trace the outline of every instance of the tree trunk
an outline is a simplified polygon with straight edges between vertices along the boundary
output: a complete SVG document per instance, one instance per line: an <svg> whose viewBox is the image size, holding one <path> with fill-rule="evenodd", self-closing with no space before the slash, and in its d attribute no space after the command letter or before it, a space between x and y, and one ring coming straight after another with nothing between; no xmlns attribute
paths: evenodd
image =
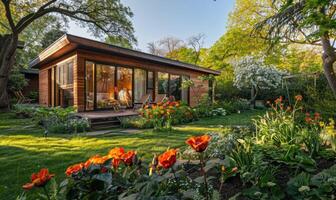
<svg viewBox="0 0 336 200"><path fill-rule="evenodd" d="M255 109L256 105L256 100L258 93L258 88L254 85L253 84L251 88L251 92L250 107L253 109Z"/></svg>
<svg viewBox="0 0 336 200"><path fill-rule="evenodd" d="M18 36L16 35L10 34L12 35L0 35L0 45L1 43L0 50L0 110L8 110L9 108L9 98L7 90L7 88L9 73L13 66L15 61L16 50L18 42Z"/></svg>
<svg viewBox="0 0 336 200"><path fill-rule="evenodd" d="M321 37L323 38L321 39L323 48L323 54L322 58L323 62L324 73L330 87L336 99L336 75L333 66L336 61L336 55L333 47L331 46L329 38L327 34Z"/></svg>

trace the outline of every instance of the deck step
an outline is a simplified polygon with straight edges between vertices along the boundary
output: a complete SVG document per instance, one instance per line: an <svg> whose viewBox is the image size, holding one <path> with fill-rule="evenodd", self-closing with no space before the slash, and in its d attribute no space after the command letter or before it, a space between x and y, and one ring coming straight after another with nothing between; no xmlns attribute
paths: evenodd
<svg viewBox="0 0 336 200"><path fill-rule="evenodd" d="M109 117L107 118L99 118L91 119L90 121L90 125L91 129L95 130L99 130L113 128L119 128L121 124L120 120L116 117Z"/></svg>

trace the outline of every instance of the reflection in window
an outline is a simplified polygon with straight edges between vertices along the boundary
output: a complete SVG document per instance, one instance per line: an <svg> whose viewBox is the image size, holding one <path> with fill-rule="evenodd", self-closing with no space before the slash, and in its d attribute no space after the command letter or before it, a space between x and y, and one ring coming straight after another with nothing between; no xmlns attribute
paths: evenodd
<svg viewBox="0 0 336 200"><path fill-rule="evenodd" d="M170 75L169 90L169 94L170 92L169 96L173 96L175 100L181 100L181 77L178 75Z"/></svg>
<svg viewBox="0 0 336 200"><path fill-rule="evenodd" d="M56 79L55 92L55 101L56 99L55 105L58 106L65 107L69 106L73 106L73 60L60 64L56 66L56 74L55 81Z"/></svg>
<svg viewBox="0 0 336 200"><path fill-rule="evenodd" d="M168 94L169 91L168 90L169 80L168 82L169 78L169 77L168 73L166 73L158 72L158 93L161 94Z"/></svg>
<svg viewBox="0 0 336 200"><path fill-rule="evenodd" d="M96 86L97 92L96 96L97 108L113 108L116 103L114 90L115 72L115 67L107 65L103 65L97 64L96 69Z"/></svg>
<svg viewBox="0 0 336 200"><path fill-rule="evenodd" d="M154 72L152 71L147 71L147 94L148 94L152 95L150 97L152 101L154 98Z"/></svg>
<svg viewBox="0 0 336 200"><path fill-rule="evenodd" d="M118 67L117 70L117 86L118 98L120 105L128 107L132 107L132 69L130 68Z"/></svg>
<svg viewBox="0 0 336 200"><path fill-rule="evenodd" d="M182 88L181 91L181 100L186 103L188 103L189 99L189 89L187 88ZM182 76L182 82L190 79L189 78L188 76Z"/></svg>
<svg viewBox="0 0 336 200"><path fill-rule="evenodd" d="M144 97L146 93L146 71L141 69L135 69L134 72L134 102L137 103L142 103Z"/></svg>
<svg viewBox="0 0 336 200"><path fill-rule="evenodd" d="M86 99L86 110L93 110L94 108L94 63L92 62L86 62L86 83L85 87Z"/></svg>

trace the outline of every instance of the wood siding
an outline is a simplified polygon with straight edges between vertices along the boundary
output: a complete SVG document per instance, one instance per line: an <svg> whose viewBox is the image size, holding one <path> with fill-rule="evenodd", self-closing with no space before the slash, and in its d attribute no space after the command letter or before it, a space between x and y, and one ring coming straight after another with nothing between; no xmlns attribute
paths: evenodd
<svg viewBox="0 0 336 200"><path fill-rule="evenodd" d="M127 66L140 68L152 71L154 71L155 75L155 95L158 93L157 72L166 72L172 74L189 76L194 82L196 87L200 87L199 91L201 92L201 95L196 95L192 89L189 90L190 104L192 106L196 106L198 101L197 97L202 96L208 94L208 83L200 81L198 77L205 74L201 72L169 65L165 65L158 63L142 59L135 59L130 57L113 54L107 54L89 51L90 50L78 50L63 56L62 57L40 67L39 76L39 86L40 104L43 105L48 105L48 91L52 89L48 87L48 70L59 63L71 58L74 58L73 72L74 78L74 106L77 107L78 111L85 111L85 61L92 61L100 63L122 66Z"/></svg>

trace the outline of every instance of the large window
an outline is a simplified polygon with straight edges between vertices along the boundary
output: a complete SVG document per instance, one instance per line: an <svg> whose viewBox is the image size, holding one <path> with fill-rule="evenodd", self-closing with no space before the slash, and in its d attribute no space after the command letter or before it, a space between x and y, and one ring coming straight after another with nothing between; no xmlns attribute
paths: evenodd
<svg viewBox="0 0 336 200"><path fill-rule="evenodd" d="M54 91L55 103L56 106L66 107L69 106L73 106L73 60L71 60L57 65L56 67L56 71L54 79L55 81L55 87Z"/></svg>
<svg viewBox="0 0 336 200"><path fill-rule="evenodd" d="M128 108L133 106L132 103L132 94L133 70L130 68L118 67L117 70L117 86L118 98L120 105L124 106Z"/></svg>
<svg viewBox="0 0 336 200"><path fill-rule="evenodd" d="M115 82L114 84L115 78L115 67L107 65L103 65L97 64L96 67L96 96L97 108L112 108L116 104L114 88Z"/></svg>
<svg viewBox="0 0 336 200"><path fill-rule="evenodd" d="M146 71L141 69L135 69L134 72L134 103L142 103L143 98L146 94Z"/></svg>
<svg viewBox="0 0 336 200"><path fill-rule="evenodd" d="M189 88L181 88L181 100L184 102L188 103L189 101ZM190 79L189 78L188 76L182 76L182 82Z"/></svg>
<svg viewBox="0 0 336 200"><path fill-rule="evenodd" d="M158 72L158 93L161 94L169 94L168 85L169 87L169 74L167 73Z"/></svg>
<svg viewBox="0 0 336 200"><path fill-rule="evenodd" d="M146 91L147 89L147 94L150 94L150 99L153 100L154 100L155 95L154 92L155 83L154 72L152 71L147 71L147 86Z"/></svg>
<svg viewBox="0 0 336 200"><path fill-rule="evenodd" d="M169 86L169 96L173 96L175 99L176 100L181 100L181 76L177 75L170 75Z"/></svg>
<svg viewBox="0 0 336 200"><path fill-rule="evenodd" d="M94 110L94 91L95 93L94 86L94 63L92 62L86 62L86 79L85 77L86 84L85 88L86 100L86 110Z"/></svg>
<svg viewBox="0 0 336 200"><path fill-rule="evenodd" d="M182 81L188 79L188 77L186 76L177 75L165 73L158 72L158 90L159 94L165 94L170 97L170 96L174 97L175 100L181 100L187 102L188 102L189 94L189 93L188 89L182 89Z"/></svg>

